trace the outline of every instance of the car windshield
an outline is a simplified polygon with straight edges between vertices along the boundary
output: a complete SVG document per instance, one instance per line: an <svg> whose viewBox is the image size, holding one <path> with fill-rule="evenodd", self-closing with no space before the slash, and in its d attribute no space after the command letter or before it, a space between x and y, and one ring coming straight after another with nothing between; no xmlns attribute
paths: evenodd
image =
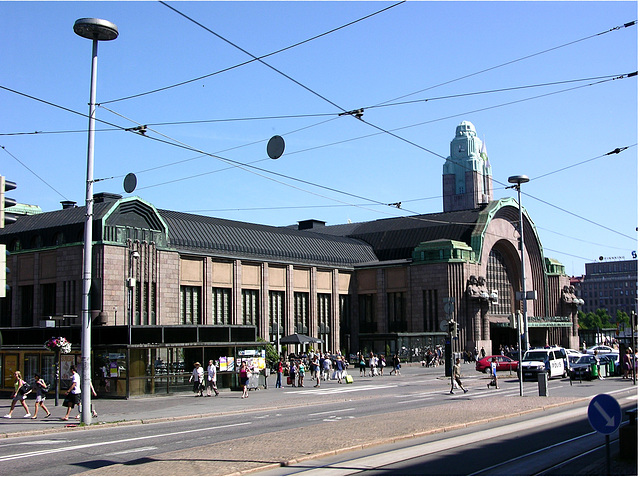
<svg viewBox="0 0 640 477"><path fill-rule="evenodd" d="M594 358L590 356L581 356L577 362L577 364L588 364L595 360L594 359Z"/></svg>
<svg viewBox="0 0 640 477"><path fill-rule="evenodd" d="M530 351L525 354L525 355L523 359L525 361L545 361L547 358L547 352L545 351Z"/></svg>

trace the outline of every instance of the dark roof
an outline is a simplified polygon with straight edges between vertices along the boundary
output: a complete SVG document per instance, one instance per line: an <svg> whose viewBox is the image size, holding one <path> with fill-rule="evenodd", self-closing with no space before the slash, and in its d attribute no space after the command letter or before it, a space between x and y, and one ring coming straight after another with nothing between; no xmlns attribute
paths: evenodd
<svg viewBox="0 0 640 477"><path fill-rule="evenodd" d="M75 207L37 214L20 216L16 222L7 226L3 229L0 229L0 234L5 235L13 234L31 231L58 228L62 226L66 226L79 224L84 225L85 217L85 206L80 207ZM94 203L94 221L101 219L114 203Z"/></svg>
<svg viewBox="0 0 640 477"><path fill-rule="evenodd" d="M480 213L484 208L478 209L383 219L367 222L322 227L318 232L322 233L359 239L372 246L379 261L405 259L411 258L413 250L422 242L445 239L460 241L470 245L472 233L476 225Z"/></svg>
<svg viewBox="0 0 640 477"><path fill-rule="evenodd" d="M329 236L309 231L299 231L281 227L276 227L242 222L165 210L158 210L169 229L169 245L177 250L200 252L213 252L226 256L285 261L289 262L339 266L351 266L358 263L378 260L370 246L356 239L337 236Z"/></svg>

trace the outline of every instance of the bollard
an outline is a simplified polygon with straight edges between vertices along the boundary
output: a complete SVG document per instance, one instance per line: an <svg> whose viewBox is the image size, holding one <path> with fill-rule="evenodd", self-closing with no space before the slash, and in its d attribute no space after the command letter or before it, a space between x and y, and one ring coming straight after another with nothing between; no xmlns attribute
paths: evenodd
<svg viewBox="0 0 640 477"><path fill-rule="evenodd" d="M548 391L548 377L547 372L542 372L538 373L538 384L539 396L543 396L547 397L549 396Z"/></svg>

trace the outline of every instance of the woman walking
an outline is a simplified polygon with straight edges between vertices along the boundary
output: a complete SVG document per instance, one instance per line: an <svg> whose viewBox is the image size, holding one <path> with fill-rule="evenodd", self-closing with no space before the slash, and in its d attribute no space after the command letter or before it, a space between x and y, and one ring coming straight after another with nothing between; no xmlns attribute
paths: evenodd
<svg viewBox="0 0 640 477"><path fill-rule="evenodd" d="M35 407L34 415L30 419L37 419L38 411L40 407L46 412L46 418L50 417L51 414L45 404L46 394L48 387L44 381L38 374L34 374L36 394Z"/></svg>
<svg viewBox="0 0 640 477"><path fill-rule="evenodd" d="M247 366L245 361L243 361L240 368L239 373L240 382L242 386L242 394L241 398L249 398L248 391L248 387L247 389L249 379Z"/></svg>
<svg viewBox="0 0 640 477"><path fill-rule="evenodd" d="M199 362L195 362L191 377L190 376L189 382L193 382L193 392L196 393L196 397L202 397L204 388L204 370Z"/></svg>
<svg viewBox="0 0 640 477"><path fill-rule="evenodd" d="M15 381L14 385L15 391L12 397L12 401L10 410L8 414L4 415L4 418L12 418L12 413L18 401L19 401L25 410L26 414L25 414L24 418L30 418L31 416L27 405L25 401L26 397L30 390L25 393L22 387L26 383L22 378L20 371L15 371L14 376Z"/></svg>

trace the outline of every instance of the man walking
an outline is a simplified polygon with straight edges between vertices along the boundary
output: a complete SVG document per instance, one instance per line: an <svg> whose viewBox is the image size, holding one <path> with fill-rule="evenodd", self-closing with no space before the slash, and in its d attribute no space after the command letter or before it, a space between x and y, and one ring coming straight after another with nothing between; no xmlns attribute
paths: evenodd
<svg viewBox="0 0 640 477"><path fill-rule="evenodd" d="M464 393L468 393L468 389L465 389L462 384L461 379L460 362L460 358L456 358L455 365L454 363L453 370L453 376L455 381L458 385L463 391ZM452 386L450 392L450 394L454 394L454 385L452 381Z"/></svg>

